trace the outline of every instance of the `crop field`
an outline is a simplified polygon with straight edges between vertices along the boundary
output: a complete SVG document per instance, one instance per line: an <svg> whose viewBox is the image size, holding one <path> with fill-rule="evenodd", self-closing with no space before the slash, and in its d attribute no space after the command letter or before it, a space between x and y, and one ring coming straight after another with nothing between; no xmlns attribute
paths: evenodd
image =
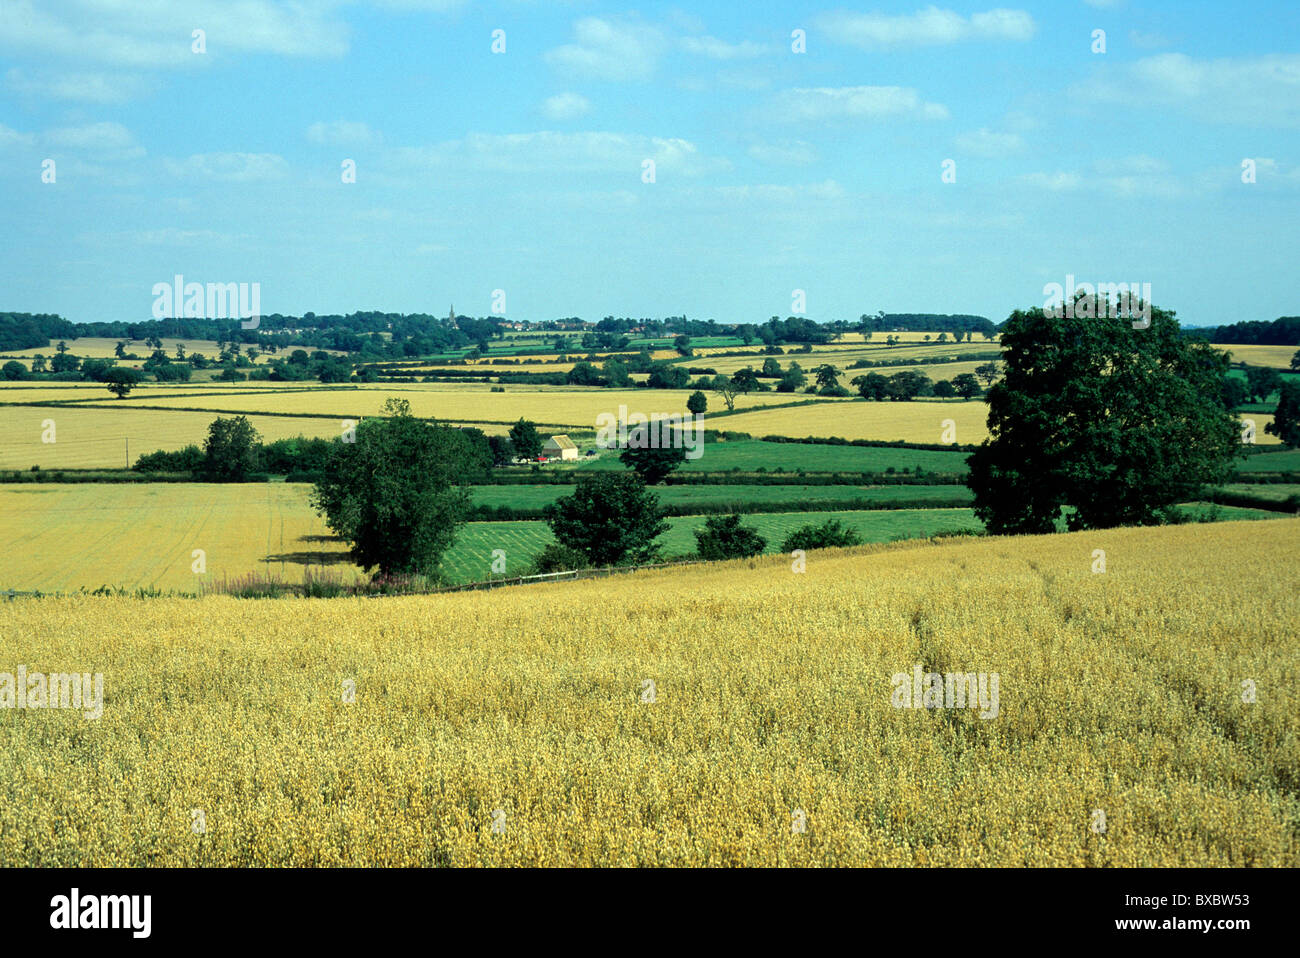
<svg viewBox="0 0 1300 958"><path fill-rule="evenodd" d="M1261 499L1267 499L1282 502L1295 495L1300 495L1300 484L1294 483L1271 483L1267 484L1247 483L1224 484L1221 488L1226 492L1251 495Z"/></svg>
<svg viewBox="0 0 1300 958"><path fill-rule="evenodd" d="M680 468L681 472L789 473L808 472L912 472L919 468L925 471L949 475L964 475L967 471L966 459L969 452L857 446L817 443L771 442L755 439L706 442L699 458L685 461ZM607 452L598 458L583 458L575 463L555 462L544 467L549 471L557 471L625 468L614 453ZM728 419L718 419L712 425L723 429Z"/></svg>
<svg viewBox="0 0 1300 958"><path fill-rule="evenodd" d="M783 370L789 368L790 364L797 361L809 378L809 384L813 381L812 371L824 362L829 362L841 370L840 384L852 390L851 380L858 376L873 373L888 376L905 371L920 371L933 380L949 379L964 373L974 374L975 369L986 361L954 361L917 364L908 359L897 359L898 365L852 369L848 368L848 363L865 357L854 355L851 359L821 358L814 356L775 357ZM718 373L730 375L745 367L761 370L762 360L770 357L759 357L757 363L753 358L741 357L709 358L698 363L692 360L689 365L715 369ZM879 361L893 358L882 356L873 356L871 361ZM770 385L776 381L769 379L763 381Z"/></svg>
<svg viewBox="0 0 1300 958"><path fill-rule="evenodd" d="M664 506L715 508L737 503L760 504L766 507L784 504L795 510L809 503L858 500L875 504L908 503L922 500L947 504L954 500L970 501L971 494L965 485L720 485L671 485L655 489L660 501ZM566 485L486 485L473 487L473 500L476 505L539 508L573 492L575 487Z"/></svg>
<svg viewBox="0 0 1300 958"><path fill-rule="evenodd" d="M305 571L325 568L349 581L363 576L346 555L346 545L336 539L308 504L308 485L279 483L236 485L204 484L97 485L55 483L0 486L0 523L11 532L13 547L0 554L0 589L66 591L104 586L197 592L203 584L254 575L301 583ZM835 519L857 530L866 542L885 542L981 528L968 507L858 511L755 513L743 519L768 540L766 552L777 552L784 538L802 525ZM493 550L506 552L506 575L524 574L536 554L555 539L541 520L468 523L459 530L456 543L443 562L448 582L459 583L492 578ZM520 505L541 504L564 487L476 487L476 501ZM669 517L670 530L660 538L666 556L685 556L695 551L694 529L704 525L702 516ZM866 490L864 497L962 495L964 486L897 487ZM1274 519L1277 512L1204 505L1190 508L1194 512L1214 511L1222 519ZM666 503L691 494L710 506L720 502L707 487L666 487L657 491ZM737 492L749 501L767 494L778 503L784 487L748 486ZM809 487L806 499L850 494L857 487ZM203 572L195 571L195 549L203 550ZM502 490L522 489L517 499L502 500Z"/></svg>
<svg viewBox="0 0 1300 958"><path fill-rule="evenodd" d="M103 485L85 484L0 485L0 525L5 528L10 546L0 558L0 589L62 591L103 586L144 587L196 591L202 582L258 573L300 582L305 561L336 562L344 547L335 541L318 542L331 533L307 502L309 486L275 483L227 485L187 484ZM202 572L195 571L195 549L204 551Z"/></svg>
<svg viewBox="0 0 1300 958"><path fill-rule="evenodd" d="M42 469L124 468L128 453L133 463L143 454L159 450L175 450L191 444L203 445L210 422L218 415L199 411L132 409L123 404L120 408L15 406L0 406L0 469L28 470L37 465ZM334 438L342 434L341 420L333 418L254 416L248 419L267 441L298 436ZM48 432L52 420L54 433Z"/></svg>
<svg viewBox="0 0 1300 958"><path fill-rule="evenodd" d="M939 357L954 357L964 354L981 354L988 357L984 362L1000 356L1000 345L979 340L969 343L921 343L887 346L882 338L869 343L848 344L838 343L813 346L812 352L802 352L787 346L784 354L773 357L785 367L792 361L797 361L806 370L827 361L843 369L853 362L864 359L874 362L905 363L921 359L935 359ZM732 349L698 351L688 362L692 365L707 365L722 370L738 369L747 365L759 367L767 356L761 347L753 347L746 356L721 356L716 354L736 351Z"/></svg>
<svg viewBox="0 0 1300 958"><path fill-rule="evenodd" d="M630 414L684 414L691 390L656 390L568 389L506 385L505 392L493 393L487 384L437 384L402 386L389 384L354 389L349 388L298 393L265 393L257 395L224 396L220 395L138 401L152 406L220 410L229 413L285 413L343 417L377 415L388 397L408 399L413 415L462 422L513 422L523 417L540 424L553 424L594 430L597 417L604 413L616 416L622 404ZM736 409L754 408L792 401L789 394L753 393L737 397ZM120 403L125 409L137 401L132 395Z"/></svg>
<svg viewBox="0 0 1300 958"><path fill-rule="evenodd" d="M1273 367L1282 370L1289 370L1291 360L1299 350L1294 346L1215 344L1215 348L1230 352L1232 361L1246 363L1253 366Z"/></svg>
<svg viewBox="0 0 1300 958"><path fill-rule="evenodd" d="M862 439L927 443L940 443L945 429L944 419L955 422L955 441L964 444L978 443L986 438L987 405L979 401L911 402L854 402L752 412L727 418L725 428L749 433L754 436L779 435L794 437L838 437L850 440Z"/></svg>
<svg viewBox="0 0 1300 958"><path fill-rule="evenodd" d="M745 432L755 436L780 435L796 438L817 437L934 443L941 442L944 430L943 419L955 422L955 441L964 444L977 444L987 438L987 405L981 401L915 401L911 402L852 402L841 404L754 411L727 418L725 428ZM1259 445L1277 445L1281 440L1263 430L1272 420L1272 414L1250 413L1241 417L1254 421L1256 429L1255 443Z"/></svg>
<svg viewBox="0 0 1300 958"><path fill-rule="evenodd" d="M774 357L784 370L796 361L812 381L811 371L823 363L830 363L843 371L839 381L848 389L853 378L873 372L888 376L906 370L914 369L923 372L933 380L950 379L962 373L973 373L976 367L996 357L991 351L988 359L976 361L943 361L916 363L915 359L950 355L939 350L917 356L915 349L905 348L907 355L902 355L902 350L882 350L846 350L842 353L798 354ZM761 369L765 355L756 357L706 357L698 361L691 359L688 364L692 366L703 366L730 375L745 367ZM885 366L850 369L849 364L864 359L874 362L887 362L892 365Z"/></svg>
<svg viewBox="0 0 1300 958"><path fill-rule="evenodd" d="M197 592L203 583L233 579L250 574L272 576L287 582L301 582L305 569L326 567L349 578L362 575L346 556L346 544L339 542L309 506L309 485L278 483L242 484L41 484L0 486L0 523L11 536L12 547L0 554L0 589L66 591L104 586ZM744 519L768 539L768 551L776 551L786 535L803 525L835 518L859 530L865 541L884 541L980 527L968 508L764 513ZM490 578L493 549L507 552L507 574L522 574L538 552L555 539L540 519L509 522L476 522L463 525L443 567L451 583ZM699 515L668 518L671 529L661 539L666 555L685 555L696 550L692 530L704 524ZM203 573L194 571L195 549L204 551ZM945 487L958 496L962 487Z"/></svg>
<svg viewBox="0 0 1300 958"><path fill-rule="evenodd" d="M84 337L75 339L65 340L69 353L82 358L114 358L116 345L122 340L100 337ZM214 359L220 352L215 341L205 340L190 340L162 337L164 351L170 356L174 356L178 345L183 346L188 354L197 352ZM0 358L11 358L28 359L40 353L48 359L56 353L54 342L50 346L16 350L4 350ZM141 340L134 340L124 347L126 354L134 353L144 360L154 351ZM131 361L124 361L122 365L132 365Z"/></svg>
<svg viewBox="0 0 1300 958"><path fill-rule="evenodd" d="M1260 472L1284 472L1293 471L1300 472L1300 449L1288 450L1279 448L1265 453L1252 455L1241 461L1236 471L1249 473Z"/></svg>
<svg viewBox="0 0 1300 958"><path fill-rule="evenodd" d="M966 452L819 444L765 442L758 439L706 443L699 458L685 461L681 471L795 472L802 469L811 472L879 472L923 469L927 472L961 475L967 473ZM611 455L580 464L579 469L618 467L618 460Z"/></svg>
<svg viewBox="0 0 1300 958"><path fill-rule="evenodd" d="M1300 707L1292 625L1300 616L1296 543L1300 519L1261 522L867 548L814 554L800 575L784 556L494 592L372 600L20 598L5 603L7 656L33 671L90 671L104 675L103 715L92 722L68 710L29 710L0 722L0 860L36 866L515 865L1298 866ZM976 708L904 709L895 688L916 670L983 674L986 695ZM1105 574L1090 571L1094 548L1109 556ZM195 808L205 814L205 834L191 830ZM592 622L582 629L558 605ZM1246 678L1259 694L1243 702Z"/></svg>

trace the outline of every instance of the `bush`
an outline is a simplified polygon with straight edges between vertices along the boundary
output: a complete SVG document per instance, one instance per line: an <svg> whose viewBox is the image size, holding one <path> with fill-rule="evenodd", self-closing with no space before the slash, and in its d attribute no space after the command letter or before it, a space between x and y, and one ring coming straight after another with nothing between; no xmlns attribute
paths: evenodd
<svg viewBox="0 0 1300 958"><path fill-rule="evenodd" d="M262 447L263 467L269 474L280 474L306 473L319 474L326 469L338 440L298 436L290 439L276 440Z"/></svg>
<svg viewBox="0 0 1300 958"><path fill-rule="evenodd" d="M704 528L694 530L699 557L706 560L723 560L749 557L761 554L767 546L766 539L753 528L740 525L741 517L736 514L707 518Z"/></svg>
<svg viewBox="0 0 1300 958"><path fill-rule="evenodd" d="M601 472L579 477L574 494L559 499L547 509L547 520L556 539L567 546L584 554L592 564L609 565L626 563L641 564L656 561L660 546L653 541L668 529L657 499L634 472Z"/></svg>
<svg viewBox="0 0 1300 958"><path fill-rule="evenodd" d="M540 575L577 570L587 568L589 564L585 556L582 552L559 543L551 543L546 547L535 557L531 565L531 574Z"/></svg>
<svg viewBox="0 0 1300 958"><path fill-rule="evenodd" d="M140 456L132 467L136 471L146 473L178 473L182 472L197 473L203 469L205 462L204 452L196 445L190 445L178 451L158 451Z"/></svg>
<svg viewBox="0 0 1300 958"><path fill-rule="evenodd" d="M801 527L787 537L782 545L782 552L860 545L862 540L856 530L843 526L838 519L830 519L818 526L810 524Z"/></svg>

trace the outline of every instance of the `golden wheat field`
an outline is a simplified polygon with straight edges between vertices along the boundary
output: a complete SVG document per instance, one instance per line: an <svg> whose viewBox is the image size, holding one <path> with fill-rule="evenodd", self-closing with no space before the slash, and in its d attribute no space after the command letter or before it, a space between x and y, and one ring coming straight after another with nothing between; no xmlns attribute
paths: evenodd
<svg viewBox="0 0 1300 958"><path fill-rule="evenodd" d="M69 352L76 356L86 358L115 358L116 345L123 340L101 337L81 337L65 341ZM188 340L171 337L162 337L163 348L169 356L174 355L178 345L183 347L189 353L198 352L211 358L219 353L216 342L209 340ZM43 355L48 359L56 353L56 343L51 342L51 346L5 351L3 356L29 359L38 354ZM142 359L148 357L153 351L151 347L146 346L143 340L133 340L124 347L125 352L138 354Z"/></svg>
<svg viewBox="0 0 1300 958"><path fill-rule="evenodd" d="M1300 617L1295 519L811 552L800 574L785 556L492 592L381 599L292 600L71 598L5 601L3 671L103 673L103 716L93 721L70 709L0 709L0 861L26 866L195 865L773 865L1295 866L1300 863L1300 710L1294 625ZM979 709L895 707L894 675L924 671L985 674L989 693ZM1094 573L1095 549L1105 550L1106 572Z"/></svg>
<svg viewBox="0 0 1300 958"><path fill-rule="evenodd" d="M796 437L838 437L850 440L861 439L934 443L953 441L962 444L978 444L987 438L987 405L981 401L916 401L912 402L847 402L781 409L758 410L720 420L718 428L746 432L754 436L777 435ZM1255 443L1262 445L1278 444L1280 439L1263 431L1273 418L1272 414L1251 413L1240 416L1243 421L1250 420L1256 424ZM951 420L956 431L949 436L946 420Z"/></svg>
<svg viewBox="0 0 1300 958"><path fill-rule="evenodd" d="M191 444L202 446L210 424L220 413L183 410L175 411L131 408L124 403L109 408L72 406L0 406L0 469L29 470L33 465L45 469L123 468L143 454L159 450L176 450ZM253 415L248 419L267 441L298 436L333 438L343 434L340 418L284 417Z"/></svg>
<svg viewBox="0 0 1300 958"><path fill-rule="evenodd" d="M1298 350L1294 346L1217 344L1214 348L1230 352L1232 361L1247 363L1251 365L1272 367L1283 370L1289 369L1291 360Z"/></svg>
<svg viewBox="0 0 1300 958"><path fill-rule="evenodd" d="M537 423L595 429L597 417L603 414L617 415L620 406L625 406L629 414L639 412L645 415L686 413L686 402L693 390L569 389L507 385L504 392L493 392L487 384L439 384L401 386L387 385L288 393L265 392L258 395L209 396L140 400L148 405L181 408L201 408L234 412L293 413L327 416L363 416L379 414L386 399L393 396L409 400L414 415L448 421L514 422L523 416ZM736 409L753 408L792 401L790 395L771 392L737 396ZM135 402L133 396L121 401L125 409ZM709 406L721 405L715 396Z"/></svg>
<svg viewBox="0 0 1300 958"><path fill-rule="evenodd" d="M332 533L309 505L309 486L283 483L229 484L161 483L114 485L37 483L0 486L0 528L4 528L9 546L0 557L0 584L16 590L64 591L102 587L142 587L193 593L210 584L251 574L301 583L305 568L328 564L355 577L352 563L339 564L346 546L332 540Z"/></svg>
<svg viewBox="0 0 1300 958"><path fill-rule="evenodd" d="M903 440L911 442L937 443L951 441L963 444L979 442L986 438L987 405L980 401L924 402L853 402L748 412L725 419L726 429L746 432L754 436L781 435L796 437L840 437L846 439ZM946 419L955 424L955 433L951 439L945 437Z"/></svg>

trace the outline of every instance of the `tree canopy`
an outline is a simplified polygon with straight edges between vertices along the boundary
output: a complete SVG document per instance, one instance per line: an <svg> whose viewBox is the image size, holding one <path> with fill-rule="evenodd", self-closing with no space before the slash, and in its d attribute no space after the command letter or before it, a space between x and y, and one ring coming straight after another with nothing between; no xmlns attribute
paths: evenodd
<svg viewBox="0 0 1300 958"><path fill-rule="evenodd" d="M312 501L334 532L351 543L351 555L365 570L377 569L384 574L435 575L441 558L453 544L457 528L471 513L471 496L466 484L480 477L489 456L486 441L459 430L413 417L405 400L388 399L382 417L366 418L355 429L355 442L338 442L326 467L326 476L313 488Z"/></svg>
<svg viewBox="0 0 1300 958"><path fill-rule="evenodd" d="M1133 329L1130 317L1052 316L1040 309L1014 312L1002 328L1004 377L988 391L990 437L971 455L968 483L975 496L975 514L993 534L1052 532L1064 506L1074 507L1068 521L1071 530L1157 523L1172 504L1194 497L1204 484L1225 481L1240 445L1240 424L1224 403L1222 383L1229 359L1205 343L1182 337L1173 312L1152 308L1150 328Z"/></svg>
<svg viewBox="0 0 1300 958"><path fill-rule="evenodd" d="M592 563L598 565L651 562L658 556L660 547L654 540L669 528L657 499L634 472L601 472L580 476L573 495L561 498L547 508L547 520L557 540L564 546L582 553Z"/></svg>

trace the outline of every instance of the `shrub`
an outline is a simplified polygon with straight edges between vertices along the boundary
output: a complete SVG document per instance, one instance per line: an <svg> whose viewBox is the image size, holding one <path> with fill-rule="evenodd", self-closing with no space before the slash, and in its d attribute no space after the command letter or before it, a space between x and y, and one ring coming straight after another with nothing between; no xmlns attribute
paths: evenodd
<svg viewBox="0 0 1300 958"><path fill-rule="evenodd" d="M196 445L190 445L180 450L172 451L157 451L140 456L132 466L135 471L146 473L175 473L184 472L197 473L203 469L205 462L204 452Z"/></svg>
<svg viewBox="0 0 1300 958"><path fill-rule="evenodd" d="M531 567L531 574L547 574L570 571L587 568L589 564L583 553L560 543L550 543L533 560Z"/></svg>
<svg viewBox="0 0 1300 958"><path fill-rule="evenodd" d="M787 537L782 544L782 552L860 545L862 540L856 530L843 526L838 519L830 519L818 526L810 524L801 527Z"/></svg>
<svg viewBox="0 0 1300 958"><path fill-rule="evenodd" d="M699 557L706 560L722 560L751 557L762 553L767 545L766 539L753 528L742 526L740 514L723 515L707 518L704 528L694 530Z"/></svg>

